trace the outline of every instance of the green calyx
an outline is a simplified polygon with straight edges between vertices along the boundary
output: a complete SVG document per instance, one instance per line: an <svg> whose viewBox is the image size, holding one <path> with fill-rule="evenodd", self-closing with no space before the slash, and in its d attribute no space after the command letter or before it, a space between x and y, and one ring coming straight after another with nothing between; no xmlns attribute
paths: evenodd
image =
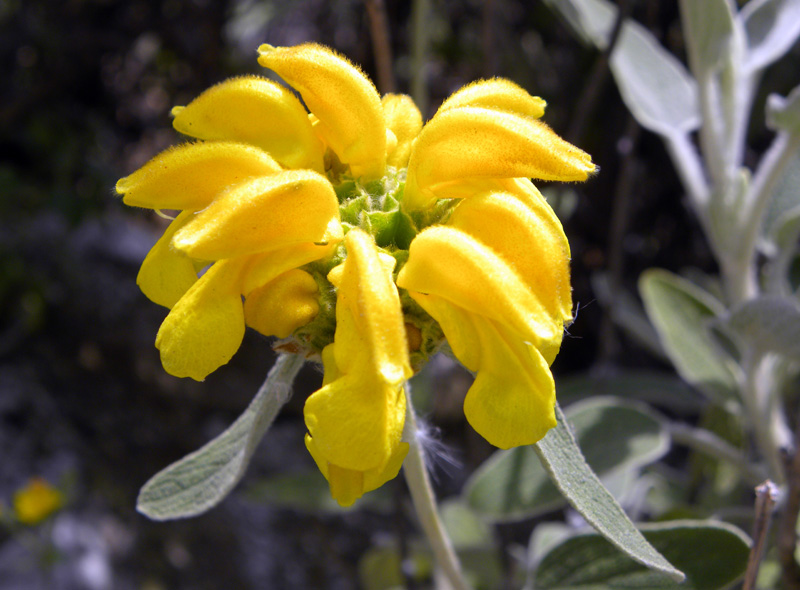
<svg viewBox="0 0 800 590"><path fill-rule="evenodd" d="M365 183L348 177L340 177L334 186L339 202L340 218L345 232L357 227L373 236L378 247L397 261L393 275L395 279L407 260L410 244L419 231L431 225L443 223L449 216L453 205L452 200L442 200L429 210L422 212L405 212L402 207L406 170L389 168L385 177ZM333 342L336 325L336 290L327 278L329 272L344 261L347 254L343 241L331 257L314 262L303 267L315 280L319 288L319 313L310 323L297 329L292 338L311 354L319 354L325 346ZM439 348L445 338L437 322L418 305L404 289L398 289L406 326L411 364L415 371L422 367Z"/></svg>

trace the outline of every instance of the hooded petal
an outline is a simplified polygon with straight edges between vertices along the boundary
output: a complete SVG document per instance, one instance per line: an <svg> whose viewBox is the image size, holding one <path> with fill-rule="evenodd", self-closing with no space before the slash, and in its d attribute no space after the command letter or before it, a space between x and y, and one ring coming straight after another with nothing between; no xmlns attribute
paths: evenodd
<svg viewBox="0 0 800 590"><path fill-rule="evenodd" d="M393 470L393 460L398 457L405 415L404 381L411 376L403 317L398 294L392 279L393 259L381 257L372 237L355 228L346 235L347 257L344 263L329 274L329 279L337 288L336 329L334 343L325 349L323 356L326 376L323 387L308 398L304 412L310 439L307 443L316 461L326 466L320 469L330 479L332 473L337 483L332 482L332 492L339 483L344 487L339 499L345 504L354 500L353 493L360 485L347 471L364 472L365 482L377 481Z"/></svg>
<svg viewBox="0 0 800 590"><path fill-rule="evenodd" d="M305 108L291 91L273 81L254 76L246 76L227 80L208 89L185 107L175 107L172 111L174 128L183 134L205 140L228 140L254 145L269 153L276 161L287 168L310 169L323 173L323 147L313 130Z"/></svg>
<svg viewBox="0 0 800 590"><path fill-rule="evenodd" d="M255 147L231 142L209 142L184 144L167 150L158 155L134 173L118 181L116 187L118 193L124 195L123 202L128 205L154 209L199 210L209 205L221 192L234 185L254 178L272 175L282 170L278 163L265 152Z"/></svg>
<svg viewBox="0 0 800 590"><path fill-rule="evenodd" d="M422 231L411 243L408 260L398 276L396 285L409 290L412 296L416 293L436 295L467 311L488 317L508 326L534 345L549 348L552 342L560 341L564 323L549 311L546 304L529 288L511 265L484 244L458 229L444 226L433 226Z"/></svg>
<svg viewBox="0 0 800 590"><path fill-rule="evenodd" d="M378 177L382 175L385 167L386 139L386 128L379 94L370 80L350 61L328 48L314 43L307 43L292 47L275 47L265 44L259 47L259 64L274 71L299 92L309 109L319 120L319 131L342 162L350 165L354 176Z"/></svg>
<svg viewBox="0 0 800 590"><path fill-rule="evenodd" d="M310 170L292 170L271 176L259 178L237 185L214 201L177 232L173 239L174 247L192 257L210 260L215 260L277 249L289 245L304 242L322 242L327 239L330 226L338 223L338 201L330 182L323 176Z"/></svg>
<svg viewBox="0 0 800 590"><path fill-rule="evenodd" d="M523 88L507 79L494 78L487 80L480 80L462 87L445 100L436 114L455 108L467 106L479 107L503 111L534 118L539 118L543 116L546 104L544 100L538 97L532 96Z"/></svg>
<svg viewBox="0 0 800 590"><path fill-rule="evenodd" d="M469 312L437 296L412 293L414 298L440 325L454 354L465 367L476 373L476 378L469 390L464 405L465 416L473 428L490 443L501 448L532 444L540 440L555 423L554 409L555 389L548 363L537 348L503 325L484 316Z"/></svg>
<svg viewBox="0 0 800 590"><path fill-rule="evenodd" d="M140 268L137 278L137 284L145 295L152 301L168 308L172 308L197 280L197 274L194 261L182 253L175 250L171 245L172 238L176 231L185 225L190 218L190 212L183 212L171 223L162 236L148 253Z"/></svg>
<svg viewBox="0 0 800 590"><path fill-rule="evenodd" d="M411 97L401 94L386 94L382 99L383 110L385 116L387 129L392 132L396 140L396 145L388 151L387 158L388 165L400 168L407 166L413 143L423 126L422 117Z"/></svg>
<svg viewBox="0 0 800 590"><path fill-rule="evenodd" d="M496 192L482 194L465 199L457 205L446 225L458 229L487 246L510 266L543 304L551 315L565 322L572 319L572 306L569 263L570 255L569 245L560 222L544 199L522 199L509 193Z"/></svg>
<svg viewBox="0 0 800 590"><path fill-rule="evenodd" d="M162 324L156 338L156 346L160 351L163 368L169 373L178 377L190 377L200 382L209 374L230 360L241 344L245 330L245 325L240 292L240 276L246 259L216 262L207 271L174 306Z"/></svg>
<svg viewBox="0 0 800 590"><path fill-rule="evenodd" d="M565 181L584 181L595 168L588 154L563 140L541 121L509 112L470 106L447 109L437 114L423 129L416 141L409 161L407 182L405 187L404 206L411 210L429 207L437 198L437 185L473 178L512 178L523 177Z"/></svg>
<svg viewBox="0 0 800 590"><path fill-rule="evenodd" d="M267 336L276 336L280 338L287 338L298 328L310 322L319 313L318 292L318 285L311 275L299 269L293 269L277 277L265 285L254 290L245 298L244 311L246 324Z"/></svg>

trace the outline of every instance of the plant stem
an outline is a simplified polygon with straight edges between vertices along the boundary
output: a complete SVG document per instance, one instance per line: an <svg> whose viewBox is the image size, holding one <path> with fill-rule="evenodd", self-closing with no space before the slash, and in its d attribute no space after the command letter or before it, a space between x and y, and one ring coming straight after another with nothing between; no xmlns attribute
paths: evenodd
<svg viewBox="0 0 800 590"><path fill-rule="evenodd" d="M779 490L772 481L768 480L756 487L755 518L753 530L753 544L749 557L742 590L754 590L768 530L773 509L779 497Z"/></svg>
<svg viewBox="0 0 800 590"><path fill-rule="evenodd" d="M407 385L405 389L407 404L404 438L409 444L410 448L403 467L406 480L418 518L431 546L436 560L452 590L470 590L469 586L464 578L459 561L438 513L435 496L426 469L423 450L420 443L415 415L409 389Z"/></svg>

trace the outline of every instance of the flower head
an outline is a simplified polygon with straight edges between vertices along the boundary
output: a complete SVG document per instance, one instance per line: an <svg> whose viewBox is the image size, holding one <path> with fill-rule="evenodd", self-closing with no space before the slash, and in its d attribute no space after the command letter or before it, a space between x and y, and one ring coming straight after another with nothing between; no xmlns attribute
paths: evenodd
<svg viewBox="0 0 800 590"><path fill-rule="evenodd" d="M489 442L503 448L536 442L554 425L554 384L549 368L560 347L564 325L571 320L570 249L559 220L529 179L584 181L595 169L588 155L561 139L541 121L546 103L508 80L490 79L466 86L447 99L427 125L409 96L392 94L381 97L369 79L343 56L315 43L292 47L260 46L258 62L276 73L301 96L274 82L258 77L235 78L211 88L188 105L173 108L175 129L197 140L166 151L116 185L126 204L179 212L144 261L137 281L148 298L171 309L155 340L167 372L201 379L232 358L248 325L266 335L289 338L309 357L322 358L324 385L305 402L306 445L338 501L345 505L397 475L408 448L402 437L406 406L404 383L447 340L455 356L477 376L465 400L466 418Z"/></svg>
<svg viewBox="0 0 800 590"><path fill-rule="evenodd" d="M45 480L37 477L32 479L24 486L15 492L13 499L14 515L19 522L28 525L34 525L40 523L64 505L64 495Z"/></svg>

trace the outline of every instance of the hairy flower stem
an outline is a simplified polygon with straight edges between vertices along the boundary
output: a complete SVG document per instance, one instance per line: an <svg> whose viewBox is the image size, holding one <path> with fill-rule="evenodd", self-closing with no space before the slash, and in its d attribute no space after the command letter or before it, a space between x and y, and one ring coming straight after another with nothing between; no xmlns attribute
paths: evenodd
<svg viewBox="0 0 800 590"><path fill-rule="evenodd" d="M407 406L404 439L409 443L410 449L403 466L404 473L418 518L433 551L436 561L449 584L452 590L469 590L470 587L464 578L458 558L437 511L436 500L425 465L424 454L418 434L418 430L410 393L410 388L405 387Z"/></svg>

